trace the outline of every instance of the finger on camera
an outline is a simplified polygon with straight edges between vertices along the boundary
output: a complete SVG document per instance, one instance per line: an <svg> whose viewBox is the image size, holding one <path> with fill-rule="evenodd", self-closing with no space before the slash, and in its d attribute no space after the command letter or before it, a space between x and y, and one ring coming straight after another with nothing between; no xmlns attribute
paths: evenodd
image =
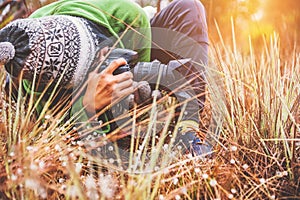
<svg viewBox="0 0 300 200"><path fill-rule="evenodd" d="M133 80L131 79L129 79L118 83L118 86L116 86L120 89L119 90L127 89L126 88L132 87L133 90Z"/></svg>
<svg viewBox="0 0 300 200"><path fill-rule="evenodd" d="M117 75L115 75L115 76L119 83L120 82L128 80L132 80L133 79L133 75L132 72L128 71Z"/></svg>
<svg viewBox="0 0 300 200"><path fill-rule="evenodd" d="M113 74L114 71L119 67L123 65L126 65L127 63L125 59L123 58L119 58L117 59L112 61L107 68L103 70L103 72L111 74Z"/></svg>

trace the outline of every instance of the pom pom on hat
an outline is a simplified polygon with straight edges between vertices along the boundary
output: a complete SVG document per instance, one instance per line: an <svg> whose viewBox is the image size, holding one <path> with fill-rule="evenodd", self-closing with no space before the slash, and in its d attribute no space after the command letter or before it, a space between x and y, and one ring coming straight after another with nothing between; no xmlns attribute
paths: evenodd
<svg viewBox="0 0 300 200"><path fill-rule="evenodd" d="M15 49L13 45L9 42L0 42L0 64L2 65L6 64L10 60L14 58L15 54Z"/></svg>

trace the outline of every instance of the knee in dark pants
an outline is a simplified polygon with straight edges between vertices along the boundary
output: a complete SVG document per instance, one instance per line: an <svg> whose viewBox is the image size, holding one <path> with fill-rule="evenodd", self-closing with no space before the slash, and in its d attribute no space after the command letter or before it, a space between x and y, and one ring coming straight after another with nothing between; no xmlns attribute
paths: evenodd
<svg viewBox="0 0 300 200"><path fill-rule="evenodd" d="M166 56L164 51L161 50L154 45L158 43L161 48L167 51L177 49L181 47L183 48L182 50L170 52L172 54L177 54L176 58L185 57L187 56L182 54L182 52L190 51L187 57L191 58L198 62L199 57L202 58L202 57L206 58L208 41L208 34L204 7L200 1L196 0L175 0L160 12L151 20L152 34L152 52L151 59L158 59L162 61L166 60L167 61L171 60L170 56ZM206 60L201 59L205 65ZM161 53L165 56L160 56ZM198 45L201 48L197 48ZM191 46L191 41L193 41ZM169 59L164 59L166 57Z"/></svg>
<svg viewBox="0 0 300 200"><path fill-rule="evenodd" d="M182 11L186 10L187 9L191 12L204 13L205 11L203 4L198 0L176 0L171 3L174 3L174 8L176 8Z"/></svg>
<svg viewBox="0 0 300 200"><path fill-rule="evenodd" d="M206 26L205 9L201 2L198 0L176 0L171 3L165 8L159 12L156 16L151 19L151 26L154 27L168 28L172 29L175 28L181 24L185 24L188 22L199 22L195 25L202 25L202 24Z"/></svg>

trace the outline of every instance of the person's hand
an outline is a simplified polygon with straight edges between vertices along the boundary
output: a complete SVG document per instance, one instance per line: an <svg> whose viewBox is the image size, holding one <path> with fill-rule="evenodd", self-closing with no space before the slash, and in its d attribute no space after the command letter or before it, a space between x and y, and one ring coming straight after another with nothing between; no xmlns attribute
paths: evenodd
<svg viewBox="0 0 300 200"><path fill-rule="evenodd" d="M100 110L112 104L116 103L125 97L134 92L133 83L133 74L130 72L125 72L117 75L113 75L113 73L118 67L126 64L126 60L122 58L119 58L110 63L110 64L106 69L99 73L95 70L90 73L88 77L88 81L86 91L83 98L83 105L88 113L92 113Z"/></svg>
<svg viewBox="0 0 300 200"><path fill-rule="evenodd" d="M129 95L123 102L123 106L127 108L129 110L133 109L135 105L138 106L144 106L149 104L152 103L154 98L156 98L156 100L158 100L162 98L162 93L158 90L152 90L150 84L146 81L142 81L138 82L133 82L134 93Z"/></svg>

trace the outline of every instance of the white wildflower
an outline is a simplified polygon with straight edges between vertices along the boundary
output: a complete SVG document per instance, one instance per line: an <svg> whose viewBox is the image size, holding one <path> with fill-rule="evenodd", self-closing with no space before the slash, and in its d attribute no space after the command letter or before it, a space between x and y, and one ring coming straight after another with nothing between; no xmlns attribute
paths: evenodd
<svg viewBox="0 0 300 200"><path fill-rule="evenodd" d="M245 170L249 168L250 167L246 164L245 163L242 167L244 168L242 169L246 169Z"/></svg>
<svg viewBox="0 0 300 200"><path fill-rule="evenodd" d="M88 190L92 190L96 189L96 183L94 178L90 175L88 175L85 181L86 186Z"/></svg>
<svg viewBox="0 0 300 200"><path fill-rule="evenodd" d="M96 200L100 199L99 196L99 195L97 191L98 190L90 190L92 191L87 191L87 195L89 200Z"/></svg>
<svg viewBox="0 0 300 200"><path fill-rule="evenodd" d="M168 168L164 168L166 169L163 169L163 172L165 175L169 173L169 169Z"/></svg>
<svg viewBox="0 0 300 200"><path fill-rule="evenodd" d="M230 162L231 164L235 164L235 160L233 159L231 159Z"/></svg>
<svg viewBox="0 0 300 200"><path fill-rule="evenodd" d="M44 168L46 164L45 163L44 161L40 161L39 164L39 168L42 169Z"/></svg>
<svg viewBox="0 0 300 200"><path fill-rule="evenodd" d="M159 195L159 200L164 200L164 196L163 195Z"/></svg>
<svg viewBox="0 0 300 200"><path fill-rule="evenodd" d="M185 187L184 186L181 190L183 194L187 194L187 188Z"/></svg>
<svg viewBox="0 0 300 200"><path fill-rule="evenodd" d="M102 195L107 198L110 199L112 199L115 193L116 188L115 187L116 183L115 185L114 181L111 176L103 176L105 175L99 177L99 179L98 184L100 188L101 195Z"/></svg>
<svg viewBox="0 0 300 200"><path fill-rule="evenodd" d="M68 157L66 156L61 156L57 159L59 159L59 161L67 161L68 159Z"/></svg>
<svg viewBox="0 0 300 200"><path fill-rule="evenodd" d="M61 190L65 191L67 187L64 183L62 186L61 184Z"/></svg>
<svg viewBox="0 0 300 200"><path fill-rule="evenodd" d="M71 198L75 198L78 197L78 189L75 185L71 185L68 189L67 191L67 195L71 197Z"/></svg>
<svg viewBox="0 0 300 200"><path fill-rule="evenodd" d="M108 149L108 151L113 151L114 149L114 147L113 146L109 146Z"/></svg>
<svg viewBox="0 0 300 200"><path fill-rule="evenodd" d="M49 143L49 139L44 139L43 142L45 144Z"/></svg>
<svg viewBox="0 0 300 200"><path fill-rule="evenodd" d="M40 188L38 191L39 196L43 199L47 199L47 192L44 188Z"/></svg>
<svg viewBox="0 0 300 200"><path fill-rule="evenodd" d="M16 175L12 174L10 178L11 178L12 181L16 181L18 177Z"/></svg>
<svg viewBox="0 0 300 200"><path fill-rule="evenodd" d="M237 190L233 188L231 189L231 193L235 194L236 192L237 194Z"/></svg>
<svg viewBox="0 0 300 200"><path fill-rule="evenodd" d="M260 178L259 181L261 184L265 184L266 182L267 181L263 178Z"/></svg>
<svg viewBox="0 0 300 200"><path fill-rule="evenodd" d="M97 147L97 143L94 141L90 141L89 143L90 147L95 148Z"/></svg>
<svg viewBox="0 0 300 200"><path fill-rule="evenodd" d="M176 185L177 185L179 181L178 178L174 178L173 180L173 184Z"/></svg>
<svg viewBox="0 0 300 200"><path fill-rule="evenodd" d="M21 170L23 169L19 168L17 170L17 174L21 175L23 171Z"/></svg>
<svg viewBox="0 0 300 200"><path fill-rule="evenodd" d="M211 179L209 183L212 187L215 187L217 185L217 181L215 179Z"/></svg>
<svg viewBox="0 0 300 200"><path fill-rule="evenodd" d="M237 151L237 147L235 146L231 146L231 151Z"/></svg>
<svg viewBox="0 0 300 200"><path fill-rule="evenodd" d="M38 170L37 164L36 166L33 162L30 166L30 168L33 172L34 171Z"/></svg>
<svg viewBox="0 0 300 200"><path fill-rule="evenodd" d="M195 168L194 171L195 173L199 173L201 171L200 168Z"/></svg>
<svg viewBox="0 0 300 200"><path fill-rule="evenodd" d="M172 151L170 157L173 158L177 158L177 152L173 151L173 153Z"/></svg>
<svg viewBox="0 0 300 200"><path fill-rule="evenodd" d="M233 194L228 194L228 199L233 199L234 195L233 197Z"/></svg>
<svg viewBox="0 0 300 200"><path fill-rule="evenodd" d="M83 146L85 144L81 141L77 141L77 145L79 146Z"/></svg>
<svg viewBox="0 0 300 200"><path fill-rule="evenodd" d="M64 161L64 163L63 161L61 165L64 167L68 166L67 165L67 162Z"/></svg>
<svg viewBox="0 0 300 200"><path fill-rule="evenodd" d="M25 180L25 187L34 191L36 191L34 192L42 198L45 199L47 198L47 194L46 190L42 187L38 181L34 179L29 179L31 178Z"/></svg>
<svg viewBox="0 0 300 200"><path fill-rule="evenodd" d="M194 156L190 153L186 156L190 159L194 158L192 157Z"/></svg>
<svg viewBox="0 0 300 200"><path fill-rule="evenodd" d="M203 179L208 179L209 175L208 177L208 174L205 173L202 175Z"/></svg>
<svg viewBox="0 0 300 200"><path fill-rule="evenodd" d="M26 150L34 152L37 152L38 150L38 148L36 147L31 146L28 146L27 145Z"/></svg>
<svg viewBox="0 0 300 200"><path fill-rule="evenodd" d="M80 173L81 170L83 165L82 163L75 163L75 169L76 173Z"/></svg>
<svg viewBox="0 0 300 200"><path fill-rule="evenodd" d="M175 198L175 200L180 200L181 199L180 195L176 195Z"/></svg>
<svg viewBox="0 0 300 200"><path fill-rule="evenodd" d="M168 144L164 144L163 146L163 150L165 150L165 152L168 148Z"/></svg>
<svg viewBox="0 0 300 200"><path fill-rule="evenodd" d="M60 183L64 183L65 181L65 179L63 178L59 178L58 182Z"/></svg>
<svg viewBox="0 0 300 200"><path fill-rule="evenodd" d="M57 144L56 144L54 148L56 151L60 152L62 150L60 146Z"/></svg>

